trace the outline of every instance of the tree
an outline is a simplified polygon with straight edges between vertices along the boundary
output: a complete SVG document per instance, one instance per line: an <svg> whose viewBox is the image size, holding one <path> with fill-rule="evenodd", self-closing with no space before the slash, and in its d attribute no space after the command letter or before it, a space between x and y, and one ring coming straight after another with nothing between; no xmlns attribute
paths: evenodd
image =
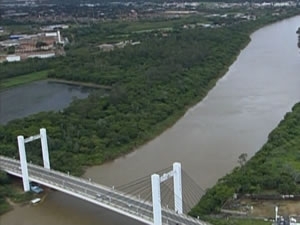
<svg viewBox="0 0 300 225"><path fill-rule="evenodd" d="M7 53L10 54L14 54L15 52L15 46L10 46L9 48L8 46Z"/></svg>
<svg viewBox="0 0 300 225"><path fill-rule="evenodd" d="M7 174L3 171L0 171L0 183L1 185L6 184L10 183L9 182L9 178Z"/></svg>
<svg viewBox="0 0 300 225"><path fill-rule="evenodd" d="M238 158L238 162L242 168L244 166L247 160L248 155L246 154L248 153L242 153Z"/></svg>
<svg viewBox="0 0 300 225"><path fill-rule="evenodd" d="M36 46L36 48L42 48L43 46L47 46L47 43L41 41L37 41Z"/></svg>

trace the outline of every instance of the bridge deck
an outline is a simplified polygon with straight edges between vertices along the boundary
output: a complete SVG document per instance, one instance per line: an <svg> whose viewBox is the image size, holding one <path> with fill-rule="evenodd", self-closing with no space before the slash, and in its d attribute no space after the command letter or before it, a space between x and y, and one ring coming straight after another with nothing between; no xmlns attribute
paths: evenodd
<svg viewBox="0 0 300 225"><path fill-rule="evenodd" d="M133 196L130 196L108 187L77 177L72 176L55 170L48 170L40 166L28 164L29 179L40 184L85 200L116 212L134 219L146 224L153 224L152 203L143 201ZM185 215L180 215L169 209L162 208L163 224L195 225L208 225L210 224ZM10 174L21 177L20 161L6 157L0 156L0 168Z"/></svg>

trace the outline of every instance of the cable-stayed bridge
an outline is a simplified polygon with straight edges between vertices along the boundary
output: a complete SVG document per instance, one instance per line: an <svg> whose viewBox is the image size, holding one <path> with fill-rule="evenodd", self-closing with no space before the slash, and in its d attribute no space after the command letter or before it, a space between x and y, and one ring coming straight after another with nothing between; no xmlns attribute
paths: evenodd
<svg viewBox="0 0 300 225"><path fill-rule="evenodd" d="M29 191L29 181L33 181L48 187L71 195L116 212L129 217L146 224L163 225L161 224L186 225L208 225L208 223L189 216L185 214L197 203L204 191L182 170L179 163L174 163L172 168L167 168L158 172L151 176L149 175L124 185L116 187L109 187L95 183L88 179L81 178L50 169L48 150L45 130L41 130L41 134L24 139L23 135L18 137L20 160L0 156L0 169L5 171L9 174L23 178L24 191ZM41 138L43 151L44 167L43 167L26 162L25 143Z"/></svg>

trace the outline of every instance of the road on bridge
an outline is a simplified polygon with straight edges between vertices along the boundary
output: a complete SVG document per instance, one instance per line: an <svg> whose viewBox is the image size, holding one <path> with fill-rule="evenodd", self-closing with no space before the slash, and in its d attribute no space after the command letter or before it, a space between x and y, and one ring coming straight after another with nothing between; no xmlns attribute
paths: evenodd
<svg viewBox="0 0 300 225"><path fill-rule="evenodd" d="M108 208L122 214L146 223L147 224L153 224L153 220L152 203L144 201L133 196L130 196L113 189L82 178L72 176L67 174L52 170L48 170L42 167L28 163L29 180L35 181L51 188L56 189L99 205L103 207ZM208 223L201 221L183 214L179 215L172 210L163 208L162 210L163 224L167 224L174 225L178 224L183 225L208 225ZM0 156L0 168L11 174L21 177L20 161Z"/></svg>

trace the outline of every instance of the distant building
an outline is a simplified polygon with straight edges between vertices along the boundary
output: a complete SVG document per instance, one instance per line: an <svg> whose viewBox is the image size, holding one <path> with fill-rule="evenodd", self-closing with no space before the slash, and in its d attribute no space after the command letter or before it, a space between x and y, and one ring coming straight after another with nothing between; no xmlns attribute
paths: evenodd
<svg viewBox="0 0 300 225"><path fill-rule="evenodd" d="M57 25L52 25L46 26L39 28L43 31L52 31L60 29L68 29L69 27L68 25L62 24L55 24Z"/></svg>
<svg viewBox="0 0 300 225"><path fill-rule="evenodd" d="M7 62L12 62L21 61L21 57L16 55L8 55L6 58Z"/></svg>
<svg viewBox="0 0 300 225"><path fill-rule="evenodd" d="M288 225L300 225L300 217L298 216L290 216L289 218L289 222L290 224Z"/></svg>
<svg viewBox="0 0 300 225"><path fill-rule="evenodd" d="M48 53L44 54L40 53L42 54L33 54L28 56L28 58L42 58L40 59L55 57L55 53Z"/></svg>
<svg viewBox="0 0 300 225"><path fill-rule="evenodd" d="M139 41L135 41L137 42L132 42L131 45L134 45L132 46L137 45L141 44L141 42Z"/></svg>
<svg viewBox="0 0 300 225"><path fill-rule="evenodd" d="M25 35L10 35L9 39L14 40L18 40L25 37Z"/></svg>
<svg viewBox="0 0 300 225"><path fill-rule="evenodd" d="M300 225L300 217L296 215L290 215L289 217L285 217L278 215L278 206L276 206L275 209L275 219L273 224L271 225Z"/></svg>
<svg viewBox="0 0 300 225"><path fill-rule="evenodd" d="M114 50L114 45L112 44L102 44L98 46L100 49L100 50L105 51L105 52Z"/></svg>
<svg viewBox="0 0 300 225"><path fill-rule="evenodd" d="M0 41L0 46L5 47L19 46L21 44L16 40L6 40L1 42Z"/></svg>
<svg viewBox="0 0 300 225"><path fill-rule="evenodd" d="M57 32L49 32L44 34L46 35L44 36L49 37L56 37L57 36Z"/></svg>
<svg viewBox="0 0 300 225"><path fill-rule="evenodd" d="M110 44L104 43L106 44L102 44L97 47L101 48L99 49L106 52L114 50L116 48L123 48L128 45L132 45L132 46L141 44L141 42L140 41L132 42L132 40L124 40L126 41L117 42L119 43Z"/></svg>

